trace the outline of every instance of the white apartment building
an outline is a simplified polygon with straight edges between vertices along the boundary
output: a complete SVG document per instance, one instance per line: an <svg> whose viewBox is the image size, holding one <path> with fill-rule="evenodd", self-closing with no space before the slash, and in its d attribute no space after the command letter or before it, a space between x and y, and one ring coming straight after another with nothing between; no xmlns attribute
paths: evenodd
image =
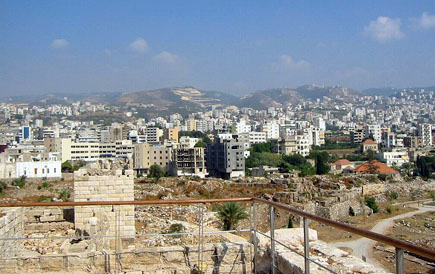
<svg viewBox="0 0 435 274"><path fill-rule="evenodd" d="M433 145L432 140L432 125L430 124L419 124L418 128L419 144L420 146L425 147L429 147Z"/></svg>
<svg viewBox="0 0 435 274"><path fill-rule="evenodd" d="M252 144L265 143L267 142L267 133L265 132L249 132L249 142L252 146Z"/></svg>
<svg viewBox="0 0 435 274"><path fill-rule="evenodd" d="M267 140L276 139L280 138L279 137L280 131L279 132L280 127L277 123L273 123L269 122L262 125L262 131L265 132L266 132L266 136Z"/></svg>
<svg viewBox="0 0 435 274"><path fill-rule="evenodd" d="M251 132L252 128L251 125L246 122L248 121L241 119L236 125L236 132L237 134L241 134Z"/></svg>
<svg viewBox="0 0 435 274"><path fill-rule="evenodd" d="M367 124L365 128L365 138L367 138L371 135L373 135L374 141L379 144L380 143L382 142L381 128L379 124Z"/></svg>
<svg viewBox="0 0 435 274"><path fill-rule="evenodd" d="M0 178L4 179L9 178L18 178L22 176L29 178L61 178L61 161L58 160L58 155L54 153L31 153L25 152L21 153L17 153L13 150L7 149L5 152L0 154Z"/></svg>
<svg viewBox="0 0 435 274"><path fill-rule="evenodd" d="M398 167L402 166L404 163L408 163L409 162L409 158L407 149L393 149L393 150L389 152L385 152L381 153L381 156L382 160L386 161L387 166L391 167L395 165Z"/></svg>
<svg viewBox="0 0 435 274"><path fill-rule="evenodd" d="M186 136L181 136L179 142L180 143L180 147L187 148L194 148L194 147L199 140L199 138L195 138Z"/></svg>

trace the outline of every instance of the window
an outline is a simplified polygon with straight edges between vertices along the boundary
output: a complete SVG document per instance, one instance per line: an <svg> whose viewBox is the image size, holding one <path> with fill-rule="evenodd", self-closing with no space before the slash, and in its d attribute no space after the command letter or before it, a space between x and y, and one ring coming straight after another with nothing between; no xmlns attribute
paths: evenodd
<svg viewBox="0 0 435 274"><path fill-rule="evenodd" d="M54 167L54 173L58 172L57 171L56 167L55 169Z"/></svg>
<svg viewBox="0 0 435 274"><path fill-rule="evenodd" d="M36 167L34 170L34 174L37 175L38 173L38 169Z"/></svg>

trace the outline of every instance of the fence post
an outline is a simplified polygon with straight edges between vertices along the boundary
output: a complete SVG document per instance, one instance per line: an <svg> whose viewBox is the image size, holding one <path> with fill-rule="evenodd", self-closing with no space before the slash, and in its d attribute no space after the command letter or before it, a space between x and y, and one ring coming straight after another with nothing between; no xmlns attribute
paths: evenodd
<svg viewBox="0 0 435 274"><path fill-rule="evenodd" d="M275 246L274 221L274 208L272 205L270 208L270 229L271 247L271 259L272 257L271 264L271 273L274 274L275 274Z"/></svg>
<svg viewBox="0 0 435 274"><path fill-rule="evenodd" d="M303 219L304 241L304 258L305 264L304 262L305 268L305 273L308 274L310 273L309 254L309 249L310 251L309 244L309 224L310 220L305 217Z"/></svg>
<svg viewBox="0 0 435 274"><path fill-rule="evenodd" d="M257 256L258 248L257 233L256 235L257 229L257 205L254 200L253 205L253 232L254 238L253 236L254 246L254 274L257 274Z"/></svg>
<svg viewBox="0 0 435 274"><path fill-rule="evenodd" d="M404 274L404 250L397 247L395 248L396 254L395 252L396 265L396 269L395 273L398 274Z"/></svg>

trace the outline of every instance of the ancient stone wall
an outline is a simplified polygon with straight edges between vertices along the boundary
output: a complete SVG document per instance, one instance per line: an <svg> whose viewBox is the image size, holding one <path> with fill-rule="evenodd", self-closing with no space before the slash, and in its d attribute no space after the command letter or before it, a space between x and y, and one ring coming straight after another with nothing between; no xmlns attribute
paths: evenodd
<svg viewBox="0 0 435 274"><path fill-rule="evenodd" d="M115 205L113 206L76 206L74 212L75 227L79 234L86 236L89 235L109 235L118 237L122 237L122 247L125 248L131 247L134 242L135 229L134 210L134 205ZM123 175L123 170L116 170L114 175L89 176L86 170L80 170L75 172L74 177L74 202L91 201L134 201L134 179L132 170L126 170ZM97 240L97 250L110 248L119 250L120 246L118 241L114 238L100 238ZM132 235L134 237L124 237Z"/></svg>
<svg viewBox="0 0 435 274"><path fill-rule="evenodd" d="M177 273L184 274L199 273L194 271L200 266L204 273L208 274L215 273L252 273L252 267L253 249L252 245L247 242L227 242L229 243L205 244L202 253L202 263L198 263L198 245L182 246L156 247L138 250L122 252L122 254L115 254L112 252L103 252L72 254L41 256L37 256L30 258L22 258L18 257L5 261L1 264L2 270L6 273L35 273L48 272L77 273L149 273L158 274Z"/></svg>
<svg viewBox="0 0 435 274"><path fill-rule="evenodd" d="M30 232L46 232L52 229L58 229L62 228L66 229L73 228L74 216L74 208L46 207L45 208L39 207L35 208L26 208L24 213L26 218L25 227L25 231Z"/></svg>
<svg viewBox="0 0 435 274"><path fill-rule="evenodd" d="M0 211L0 238L9 238L24 237L24 225L25 219L24 212L24 208L5 208ZM10 257L16 256L18 252L20 252L23 247L23 240L0 240L0 255Z"/></svg>

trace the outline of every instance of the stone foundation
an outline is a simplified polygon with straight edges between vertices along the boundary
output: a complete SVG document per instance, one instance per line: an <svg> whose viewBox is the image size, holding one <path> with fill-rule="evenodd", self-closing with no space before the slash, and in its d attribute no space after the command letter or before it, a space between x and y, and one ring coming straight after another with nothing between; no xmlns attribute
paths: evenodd
<svg viewBox="0 0 435 274"><path fill-rule="evenodd" d="M73 273L150 273L158 274L175 273L187 274L196 273L193 269L198 269L197 265L202 265L202 270L206 273L252 273L252 263L253 247L247 242L241 243L231 243L205 244L203 251L203 264L198 263L198 245L190 246L181 246L159 247L124 252L118 255L111 253L99 252L84 254L75 254L47 256L39 256L31 258L9 258L4 260L0 259L3 272L9 273L48 273L52 272Z"/></svg>
<svg viewBox="0 0 435 274"><path fill-rule="evenodd" d="M123 237L120 241L116 241L115 238L100 238L96 239L97 250L108 249L126 249L134 243L134 237L125 237L135 235L134 205L115 205L111 206L75 206L74 213L75 228L78 234L83 236L102 235L107 235ZM92 176L88 176L86 170L79 170L74 173L74 202L91 201L134 201L134 179L132 170L126 170L123 175L123 170L116 170L114 175Z"/></svg>
<svg viewBox="0 0 435 274"><path fill-rule="evenodd" d="M0 216L4 214L4 216L0 217L0 238L9 238L24 237L24 225L25 219L24 212L24 208L5 208L0 210ZM2 257L15 256L23 249L23 240L0 240L0 253Z"/></svg>

